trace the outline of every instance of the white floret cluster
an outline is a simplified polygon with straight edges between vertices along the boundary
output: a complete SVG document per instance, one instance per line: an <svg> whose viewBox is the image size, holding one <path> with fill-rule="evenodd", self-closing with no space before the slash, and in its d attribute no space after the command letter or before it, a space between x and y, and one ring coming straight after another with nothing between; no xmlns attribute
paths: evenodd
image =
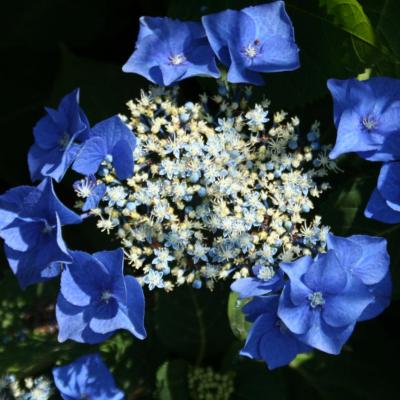
<svg viewBox="0 0 400 400"><path fill-rule="evenodd" d="M131 115L123 118L136 135L135 168L133 176L125 182L118 181L110 164L105 160L96 178L108 186L99 207L90 211L99 217L98 227L108 233L115 232L125 250L127 263L133 268L141 283L152 289L156 287L171 291L174 287L188 283L199 289L204 283L211 290L218 279L247 277L257 273L260 279L269 279L281 261L289 262L302 256L324 251L328 229L314 211L314 202L330 185L324 181L330 170L338 168L327 156L329 148L319 144L319 125L316 121L307 132L301 132L298 118L289 118L285 112L270 113L267 98L251 105L251 88L229 90L226 94L210 97L201 94L199 102L178 105L178 89L167 90L156 87L127 104Z"/></svg>

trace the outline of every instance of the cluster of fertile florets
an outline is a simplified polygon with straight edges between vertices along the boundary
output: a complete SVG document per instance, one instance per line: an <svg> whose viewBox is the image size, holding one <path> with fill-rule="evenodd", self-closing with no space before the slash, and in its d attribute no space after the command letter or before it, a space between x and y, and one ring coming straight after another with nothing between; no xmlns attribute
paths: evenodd
<svg viewBox="0 0 400 400"><path fill-rule="evenodd" d="M105 194L99 206L90 213L99 216L98 228L109 233L113 228L121 240L128 263L137 271L142 283L170 291L174 286L188 283L198 288L204 281L211 290L216 280L231 276L235 279L251 275L256 265L258 278L271 279L280 261L288 262L305 255L311 255L324 250L328 228L321 225L319 216L311 216L314 199L330 186L322 179L336 166L326 155L328 148L319 144L319 126L316 122L307 134L300 133L298 118L287 119L287 113L281 112L269 117L269 101L265 99L254 105L248 104L252 89L209 98L204 94L198 103L189 102L182 106L177 103L178 91L153 88L138 99L128 103L131 116L123 118L137 137L137 145L134 153L135 169L133 176L125 181L118 180L113 171L110 160L105 160L98 174L98 182L106 185Z"/></svg>

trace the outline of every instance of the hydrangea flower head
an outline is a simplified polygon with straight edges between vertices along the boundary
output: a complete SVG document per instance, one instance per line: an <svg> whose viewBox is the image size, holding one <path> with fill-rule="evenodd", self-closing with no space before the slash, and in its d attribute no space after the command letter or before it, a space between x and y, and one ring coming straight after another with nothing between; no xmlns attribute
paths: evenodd
<svg viewBox="0 0 400 400"><path fill-rule="evenodd" d="M46 108L48 115L40 119L33 130L35 141L28 154L28 163L32 181L42 179L45 177L51 177L58 182L61 180L67 170L74 160L79 150L80 146L76 141L85 140L89 127L89 123L86 116L79 105L79 88L64 97L61 101L57 110Z"/></svg>
<svg viewBox="0 0 400 400"><path fill-rule="evenodd" d="M59 340L62 342L68 339L88 343L98 343L106 339L119 329L126 329L141 340L147 336L144 326L144 295L141 287L134 277L123 275L123 251L118 249L114 251L106 251L90 254L77 251L72 251L73 262L64 269L61 278L61 290L57 301L56 314L59 327Z"/></svg>
<svg viewBox="0 0 400 400"><path fill-rule="evenodd" d="M276 72L293 70L299 68L298 48L294 41L294 32L292 24L285 10L283 1L276 1L271 3L248 7L238 11L229 9L219 13L203 16L202 21L212 48L219 59L225 66L229 67L228 74L228 81L235 83L263 84L262 72Z"/></svg>
<svg viewBox="0 0 400 400"><path fill-rule="evenodd" d="M246 315L246 319L254 323L253 324L247 337L245 345L239 354L258 360L264 360L270 369L288 365L299 353L303 353L311 350L308 346L298 340L288 329L280 318L278 317L277 312L279 301L279 296L273 294L272 296L256 297L249 303L244 306L242 310Z"/></svg>
<svg viewBox="0 0 400 400"><path fill-rule="evenodd" d="M91 175L97 172L102 162L106 160L114 166L117 175L119 179L125 179L131 176L133 172L134 163L133 154L136 144L136 140L130 129L126 125L117 114L97 124L91 129L89 138L84 144L75 161L73 167L74 170L84 175Z"/></svg>
<svg viewBox="0 0 400 400"><path fill-rule="evenodd" d="M356 152L365 159L373 161L389 161L400 157L400 80L383 77L375 77L368 80L360 81L356 79L340 80L328 79L328 87L332 95L334 103L334 120L337 130L337 141L330 155L331 158L336 158L342 154L350 152Z"/></svg>
<svg viewBox="0 0 400 400"><path fill-rule="evenodd" d="M81 222L81 218L62 204L55 195L51 179L47 178L38 187L22 186L11 189L0 197L0 220L0 236L5 242L5 252L12 270L16 275L22 287L54 277L60 273L60 263L69 263L71 259L61 235L61 225L76 224Z"/></svg>
<svg viewBox="0 0 400 400"><path fill-rule="evenodd" d="M326 253L319 254L314 260L310 257L306 256L292 263L282 263L281 267L289 277L289 282L283 290L279 304L278 315L291 332L295 334L299 340L312 347L331 354L338 354L344 344L350 336L358 319L369 304L374 300L367 287L356 277L348 272L344 265L345 261L334 250L330 250Z"/></svg>
<svg viewBox="0 0 400 400"><path fill-rule="evenodd" d="M365 215L369 218L372 218L382 222L391 224L400 223L400 162L390 162L383 165L381 169L376 188L372 194L365 211Z"/></svg>
<svg viewBox="0 0 400 400"><path fill-rule="evenodd" d="M178 81L194 76L208 76L216 78L220 75L215 62L215 57L206 37L205 32L200 22L185 22L168 18L141 17L140 30L135 51L123 67L123 71L136 73L141 75L152 82L162 86L168 86Z"/></svg>
<svg viewBox="0 0 400 400"><path fill-rule="evenodd" d="M79 358L70 364L59 367L53 369L54 382L60 393L63 400L79 400L83 399L98 400L121 400L125 397L123 393L116 385L114 379L107 367L102 360L99 354L91 354Z"/></svg>
<svg viewBox="0 0 400 400"><path fill-rule="evenodd" d="M361 281L368 289L373 297L373 300L363 312L358 320L365 320L373 318L380 314L383 310L389 306L390 302L392 288L389 268L390 260L387 250L387 243L384 238L374 237L363 235L354 235L350 237L341 237L330 234L328 237L328 249L335 251L342 264L351 275Z"/></svg>

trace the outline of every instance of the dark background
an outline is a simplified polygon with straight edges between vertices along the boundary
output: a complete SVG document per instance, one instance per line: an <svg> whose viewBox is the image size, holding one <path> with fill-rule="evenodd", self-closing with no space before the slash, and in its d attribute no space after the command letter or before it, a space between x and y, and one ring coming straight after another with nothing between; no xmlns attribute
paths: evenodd
<svg viewBox="0 0 400 400"><path fill-rule="evenodd" d="M380 165L365 162L353 156L345 156L339 163L345 172L331 176L332 192L321 200L319 211L325 224L332 226L333 232L340 235L359 233L382 235L388 238L395 286L393 304L380 318L359 325L349 343L338 357L318 354L294 367L268 372L263 364L241 359L236 355L241 343L231 334L226 314L228 290L221 284L214 293L179 289L171 295L147 294L147 327L150 338L141 344L122 332L100 347L103 356L130 399L150 399L158 380L168 387L158 395L160 399L189 399L184 375L189 365L211 366L217 371L236 371L234 399L362 399L399 398L398 363L400 359L400 295L399 251L400 239L398 227L377 223L363 218L363 210L376 181ZM197 0L22 0L0 2L0 96L1 100L0 115L0 180L1 192L13 186L30 183L26 161L27 152L33 141L31 128L43 114L44 106L56 106L61 97L76 87L81 87L81 104L93 124L113 114L125 111L125 103L147 87L147 82L139 76L122 73L121 68L133 50L138 28L138 18L143 15L167 15L184 19L198 19L201 14L255 4L249 1ZM326 88L326 79L354 77L369 68L371 75L384 75L400 78L400 37L398 27L400 4L398 0L335 1L329 0L288 0L287 10L294 24L301 55L302 68L295 72L268 75L266 85L262 90L272 101L273 112L283 108L300 117L304 131L316 119L321 121L322 141L332 144L336 138L332 119L332 103ZM48 373L56 362L67 362L95 348L71 343L59 345L56 340L53 306L57 290L57 282L20 291L1 254L0 275L0 375L11 372L20 378ZM118 246L96 231L93 222L66 229L65 238L71 248L91 251ZM211 81L191 79L182 84L183 96L192 98L209 86ZM75 177L69 176L56 188L60 198L71 207L74 201L71 184ZM164 375L155 373L165 361L168 367Z"/></svg>

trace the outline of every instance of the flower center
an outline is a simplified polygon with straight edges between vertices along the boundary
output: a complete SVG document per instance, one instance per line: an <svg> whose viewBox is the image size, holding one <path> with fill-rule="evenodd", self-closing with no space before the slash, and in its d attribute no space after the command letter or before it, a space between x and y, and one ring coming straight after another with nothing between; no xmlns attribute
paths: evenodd
<svg viewBox="0 0 400 400"><path fill-rule="evenodd" d="M48 221L44 221L44 226L42 230L42 233L47 234L52 232L54 228L55 227L50 225L46 222Z"/></svg>
<svg viewBox="0 0 400 400"><path fill-rule="evenodd" d="M322 292L318 291L316 292L314 292L308 295L308 299L312 308L315 308L319 306L323 306L325 303L325 301Z"/></svg>
<svg viewBox="0 0 400 400"><path fill-rule="evenodd" d="M112 296L111 292L107 290L106 290L102 292L101 296L101 300L106 302L107 304Z"/></svg>
<svg viewBox="0 0 400 400"><path fill-rule="evenodd" d="M377 120L371 116L367 116L362 119L362 124L366 130L370 131L376 128L377 124Z"/></svg>
<svg viewBox="0 0 400 400"><path fill-rule="evenodd" d="M63 136L60 138L58 142L61 150L65 150L69 144L70 138L69 134L66 132L64 132Z"/></svg>
<svg viewBox="0 0 400 400"><path fill-rule="evenodd" d="M170 55L169 60L172 65L179 65L183 64L186 60L186 57L181 53L179 54Z"/></svg>
<svg viewBox="0 0 400 400"><path fill-rule="evenodd" d="M249 44L243 49L243 53L249 58L252 59L257 56L258 53L259 55L259 51L258 47L260 44L260 42L257 38L255 41Z"/></svg>

